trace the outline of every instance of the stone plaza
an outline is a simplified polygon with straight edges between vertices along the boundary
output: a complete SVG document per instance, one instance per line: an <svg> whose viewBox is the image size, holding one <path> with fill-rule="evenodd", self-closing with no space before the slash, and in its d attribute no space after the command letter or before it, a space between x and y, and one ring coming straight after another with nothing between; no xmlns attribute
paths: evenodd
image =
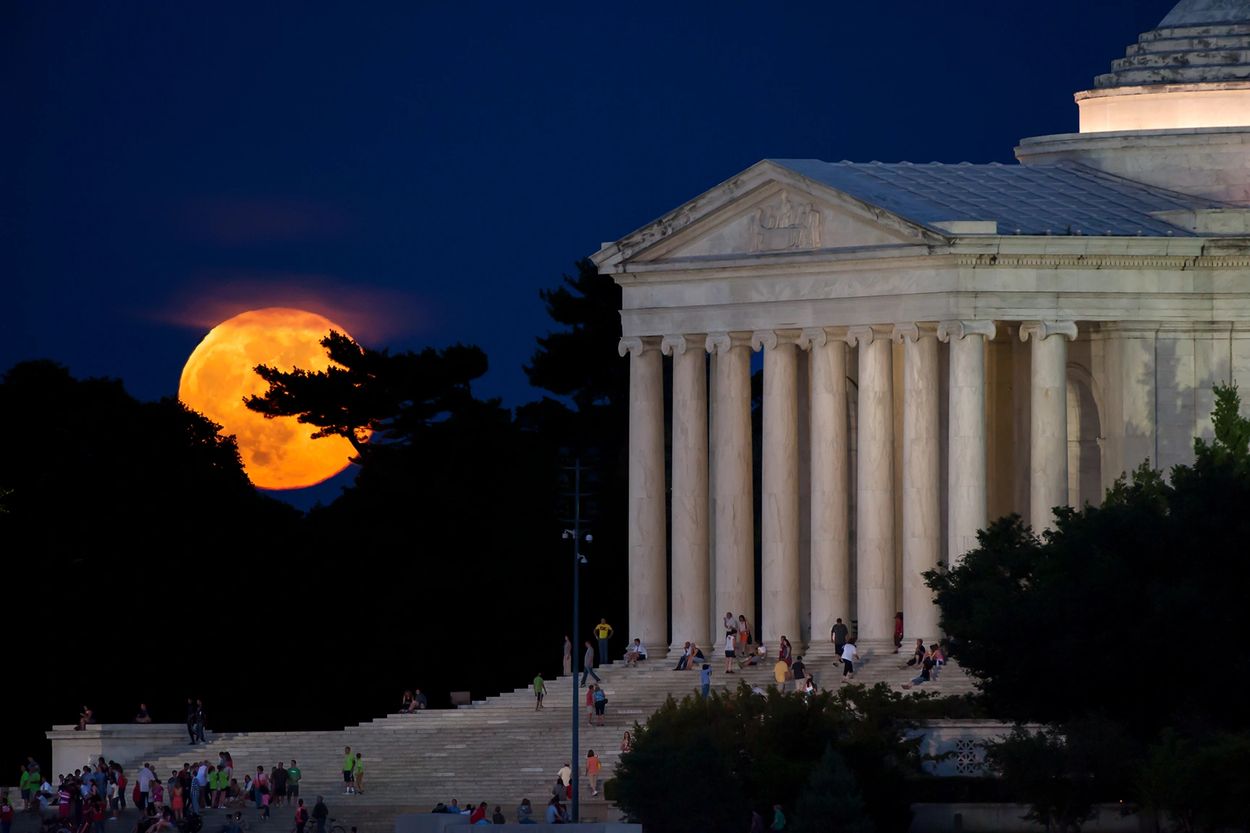
<svg viewBox="0 0 1250 833"><path fill-rule="evenodd" d="M629 632L649 645L719 645L724 612L745 613L764 642L823 645L835 617L856 621L863 644L888 645L901 610L908 640L938 638L938 615L921 573L958 562L990 519L1018 512L1040 533L1053 523L1053 506L1098 504L1108 485L1145 461L1162 470L1191 458L1193 437L1209 437L1213 385L1232 381L1250 387L1250 7L1248 0L1183 0L1087 90L1076 94L1080 132L1023 139L1014 151L1019 164L885 164L786 159L761 161L593 255L598 269L623 287L621 354L630 361L629 498ZM753 352L763 353L758 480L752 386ZM666 376L671 378L671 413L665 414Z"/></svg>

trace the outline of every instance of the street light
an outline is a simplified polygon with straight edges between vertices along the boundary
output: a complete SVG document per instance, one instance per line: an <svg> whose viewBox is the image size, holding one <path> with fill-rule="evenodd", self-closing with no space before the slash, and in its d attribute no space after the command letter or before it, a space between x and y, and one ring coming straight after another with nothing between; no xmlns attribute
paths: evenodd
<svg viewBox="0 0 1250 833"><path fill-rule="evenodd" d="M573 613L572 636L573 645L572 704L572 750L570 762L572 785L570 813L571 821L577 822L579 818L579 791L580 779L578 771L579 763L579 701L580 687L578 681L576 657L581 650L579 626L580 612L580 566L585 565L587 560L580 550L580 542L590 543L593 539L592 534L581 534L581 464L578 458L573 466L574 476L574 529L563 529L562 538L573 542Z"/></svg>
<svg viewBox="0 0 1250 833"><path fill-rule="evenodd" d="M580 723L579 710L580 690L576 660L573 665L572 684L572 748L570 765L572 770L570 818L575 822L579 820L579 733ZM577 530L564 530L562 537L573 542L573 618L572 637L574 645L574 661L581 651L580 634L578 625L580 616L580 566L587 564L588 560L580 551L580 541L591 542L594 536L588 534L579 537Z"/></svg>

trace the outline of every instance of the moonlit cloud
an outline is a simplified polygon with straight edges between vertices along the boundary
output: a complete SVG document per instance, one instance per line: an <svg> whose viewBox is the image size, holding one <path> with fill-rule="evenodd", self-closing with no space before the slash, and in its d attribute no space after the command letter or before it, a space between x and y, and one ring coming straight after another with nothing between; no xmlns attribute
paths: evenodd
<svg viewBox="0 0 1250 833"><path fill-rule="evenodd" d="M288 307L314 312L340 323L360 342L370 346L383 347L394 337L409 337L429 328L429 304L412 294L392 289L363 286L329 275L287 273L274 275L237 274L221 275L209 273L187 281L188 287L150 315L153 319L166 323L205 331L244 311L267 307Z"/></svg>

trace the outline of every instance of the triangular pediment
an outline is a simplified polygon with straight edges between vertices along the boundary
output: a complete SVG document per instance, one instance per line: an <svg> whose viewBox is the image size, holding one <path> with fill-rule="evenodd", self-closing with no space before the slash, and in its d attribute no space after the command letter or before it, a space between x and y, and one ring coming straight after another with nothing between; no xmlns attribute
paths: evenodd
<svg viewBox="0 0 1250 833"><path fill-rule="evenodd" d="M602 268L625 262L645 263L693 258L712 259L936 242L944 239L934 231L766 160L694 199L667 215L606 247L594 258Z"/></svg>

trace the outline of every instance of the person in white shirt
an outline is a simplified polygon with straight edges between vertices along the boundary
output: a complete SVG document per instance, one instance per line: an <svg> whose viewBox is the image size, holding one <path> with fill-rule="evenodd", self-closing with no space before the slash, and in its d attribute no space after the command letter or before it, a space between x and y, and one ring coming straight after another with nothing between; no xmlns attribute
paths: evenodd
<svg viewBox="0 0 1250 833"><path fill-rule="evenodd" d="M635 638L633 642L629 647L625 655L626 665L635 666L640 659L645 660L647 657L646 647L641 644L640 639Z"/></svg>
<svg viewBox="0 0 1250 833"><path fill-rule="evenodd" d="M140 810L145 810L149 803L149 795L151 782L155 776L149 765L145 763L141 769L138 776L138 785L141 797L141 803Z"/></svg>
<svg viewBox="0 0 1250 833"><path fill-rule="evenodd" d="M856 651L854 642L848 640L843 648L841 657L843 668L843 679L854 679L854 662L860 659Z"/></svg>
<svg viewBox="0 0 1250 833"><path fill-rule="evenodd" d="M724 639L725 673L729 674L734 673L733 666L736 656L736 633L727 632Z"/></svg>

